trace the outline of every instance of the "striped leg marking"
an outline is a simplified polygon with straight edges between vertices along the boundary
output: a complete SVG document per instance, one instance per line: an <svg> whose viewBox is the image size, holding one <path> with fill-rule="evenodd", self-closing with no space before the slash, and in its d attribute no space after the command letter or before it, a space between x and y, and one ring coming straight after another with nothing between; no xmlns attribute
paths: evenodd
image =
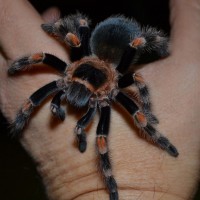
<svg viewBox="0 0 200 200"><path fill-rule="evenodd" d="M13 62L9 69L8 68L8 72L11 76L19 71L25 70L32 67L33 65L40 64L46 64L55 69L61 73L64 74L67 67L67 64L63 61L55 56L51 54L45 53L37 53L32 55L23 57Z"/></svg>
<svg viewBox="0 0 200 200"><path fill-rule="evenodd" d="M96 112L97 102L95 101L90 101L89 107L87 113L78 121L75 129L75 133L77 137L77 141L79 150L81 152L85 152L87 145L85 130L86 126L90 123L94 116Z"/></svg>
<svg viewBox="0 0 200 200"><path fill-rule="evenodd" d="M54 81L47 84L36 91L30 96L22 106L18 113L17 112L17 116L15 120L11 125L11 129L10 131L14 138L16 136L19 137L26 124L35 107L39 106L48 96L62 89L63 88L60 88L58 83L60 80L56 81Z"/></svg>
<svg viewBox="0 0 200 200"><path fill-rule="evenodd" d="M63 99L63 97L65 93L64 91L59 91L54 97L51 102L51 108L50 106L52 114L61 120L64 121L65 117L65 112L63 108L61 106L61 102Z"/></svg>
<svg viewBox="0 0 200 200"><path fill-rule="evenodd" d="M160 147L165 150L172 156L177 157L179 153L178 152L176 148L173 144L171 144L169 140L156 130L148 120L146 116L143 112L139 110L138 106L130 99L125 95L122 93L120 91L116 97L116 99L133 117L134 121L136 125L145 135L146 136Z"/></svg>
<svg viewBox="0 0 200 200"><path fill-rule="evenodd" d="M145 114L145 115L150 123L154 124L158 124L159 123L157 118L152 114L151 107L150 97L149 90L147 86L144 81L143 77L140 74L136 73L127 73L119 79L119 83L118 84L119 88L125 88L131 85L135 85L138 89L142 105L142 109Z"/></svg>
<svg viewBox="0 0 200 200"><path fill-rule="evenodd" d="M101 107L101 114L99 123L97 129L97 134L96 143L97 149L99 156L99 163L101 172L106 185L110 195L110 200L117 200L119 199L118 195L117 184L112 174L111 162L110 161L108 148L107 137L109 133L110 115L110 106L105 103L105 107Z"/></svg>
<svg viewBox="0 0 200 200"><path fill-rule="evenodd" d="M32 112L33 112L34 106L31 100L29 99L28 98L22 106L20 110L19 110L15 119L16 120L12 122L9 128L10 128L10 133L12 137L17 137L15 138L21 137L23 128L24 128Z"/></svg>

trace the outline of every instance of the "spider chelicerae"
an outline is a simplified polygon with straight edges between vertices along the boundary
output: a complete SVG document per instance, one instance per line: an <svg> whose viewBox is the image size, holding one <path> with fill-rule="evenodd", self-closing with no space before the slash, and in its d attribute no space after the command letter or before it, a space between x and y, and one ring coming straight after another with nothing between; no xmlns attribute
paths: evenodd
<svg viewBox="0 0 200 200"><path fill-rule="evenodd" d="M63 76L59 80L53 81L34 92L25 102L20 109L12 126L11 132L15 135L20 135L30 116L34 109L38 106L50 95L55 94L51 102L51 112L61 120L65 120L65 112L61 106L61 102L65 100L73 106L81 108L87 106L88 110L85 114L77 123L75 130L76 135L80 152L85 152L87 144L85 129L92 120L97 110L100 112L100 119L97 127L96 136L96 146L99 158L100 171L103 177L110 196L110 200L115 200L119 199L117 184L112 173L110 160L108 150L108 144L107 139L109 132L111 106L113 102L117 102L129 112L138 128L144 133L147 138L151 140L158 146L165 150L172 156L178 156L178 152L174 145L154 127L158 122L157 118L152 114L148 87L140 74L128 69L134 68L134 64L140 64L153 61L168 55L168 40L162 32L150 27L146 27L142 28L134 19L129 19L121 15L108 18L96 26L93 31L90 31L90 20L83 14L77 13L58 20L54 23L42 24L42 29L49 34L59 39L67 45L71 47L71 63L67 63L52 54L46 53L38 53L20 58L13 63L8 70L9 74L14 74L19 71L26 69L36 64L46 64L56 69ZM129 86L134 86L138 92L137 98L129 94L124 90Z"/></svg>

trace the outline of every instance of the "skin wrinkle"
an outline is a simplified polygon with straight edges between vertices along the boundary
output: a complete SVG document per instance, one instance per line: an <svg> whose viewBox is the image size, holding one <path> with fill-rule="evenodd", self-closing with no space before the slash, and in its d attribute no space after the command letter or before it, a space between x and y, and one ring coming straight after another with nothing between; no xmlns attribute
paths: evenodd
<svg viewBox="0 0 200 200"><path fill-rule="evenodd" d="M60 184L57 184L55 188L51 189L51 192L55 193L56 192L63 189L63 185L65 188L66 184L67 184L75 182L84 182L84 180L92 176L93 177L95 176L96 178L96 171L94 172L92 172L86 175L81 175L78 179L76 178L69 180L67 180Z"/></svg>
<svg viewBox="0 0 200 200"><path fill-rule="evenodd" d="M158 193L163 193L163 196L167 194L168 195L176 196L177 197L181 199L187 199L177 194L173 193L169 193L168 190L170 189L163 191L165 190L160 189L156 189L156 187L150 188L134 187L121 187L119 184L119 191L122 190L128 190L132 191L134 190L146 192L147 191L153 192L152 191L157 193L160 192ZM70 180L70 181L66 181L59 185L57 185L57 188L51 189L51 192L55 193L56 192L63 189L62 186L65 186L65 184L70 182L71 180L73 183L73 181L77 182L82 182L83 180L81 181L81 179L83 179L88 178L94 174L97 174L95 173L97 172L93 173L93 172L85 176L83 176L78 179ZM74 197L70 198L71 199L75 199L80 197L88 193L95 192L101 190L105 192L105 188L99 188L96 190L97 189L89 190L89 192L87 192L81 193ZM95 175L94 175L95 177L97 176ZM75 182L74 184L76 185Z"/></svg>
<svg viewBox="0 0 200 200"><path fill-rule="evenodd" d="M79 169L84 169L84 167L85 165L87 169L87 161L86 163L81 165L76 168L71 168L74 170L72 171L73 170L66 169L66 167L61 163L59 163L60 167L57 168L53 171L58 171L58 173L54 172L53 174L52 168L51 166L47 166L51 169L39 169L40 173L45 177L46 175L49 183L50 183L57 177L62 177L63 175L64 174L68 180L64 183L69 183L77 180L77 176L75 179L73 174L73 177L69 178L68 175L69 174L70 176L73 172L73 171L80 171L77 169L81 168ZM87 172L88 174L89 175L85 174L86 175L81 174L80 177L81 178L86 177L84 176L89 176L93 172ZM97 172L96 169L93 173L96 172L95 173ZM50 173L48 172L49 170L50 172ZM75 174L76 176L78 175L76 174ZM94 162L93 160L92 162Z"/></svg>
<svg viewBox="0 0 200 200"><path fill-rule="evenodd" d="M70 181L74 182L72 181L76 180L74 181L76 182L81 182L79 178L78 180L76 179ZM64 186L65 186L65 183L69 183L69 181L67 181L61 184ZM61 185L59 187L62 191L62 187L60 187ZM66 173L61 173L61 175L64 174ZM152 189L151 190L153 191L155 187ZM140 188L138 189L137 187L137 190L140 190ZM143 189L141 190L145 190L147 189ZM96 174L95 177L97 177ZM77 185L75 183L73 184ZM158 191L160 190L155 190ZM54 190L53 192L55 192ZM137 162L137 164L138 164L138 163ZM73 169L74 169L74 168L73 167ZM60 170L59 169L59 171L60 171ZM62 172L62 171L61 170L61 172ZM91 174L92 174L92 173L91 172ZM86 175L86 177L87 177L87 176ZM131 188L131 187L130 186L130 188ZM135 189L135 188L134 187L134 189ZM95 192L95 189L94 190ZM162 190L161 189L161 191L162 191ZM51 192L52 192L52 191L51 190ZM70 197L70 199L71 199L71 198Z"/></svg>
<svg viewBox="0 0 200 200"><path fill-rule="evenodd" d="M171 193L167 193L162 191L154 190L156 191L152 190L145 189L133 188L128 188L118 187L119 191L119 193L122 191L128 191L126 190L135 191L142 191L141 195L136 199L138 200L143 198L139 198L146 192L160 193L163 195L158 199L156 200L162 200L165 195L169 195L175 197L176 197L181 200L189 200L176 194ZM78 200L79 197L81 199L85 196L83 195L87 195L87 194L101 191L105 191L105 189L102 189L98 188L98 190L90 190L84 193L80 194L79 194L76 196L72 198L69 199L74 200ZM153 200L155 196L154 195L153 193Z"/></svg>
<svg viewBox="0 0 200 200"><path fill-rule="evenodd" d="M62 172L61 174L66 174ZM72 167L73 169L75 168L73 167ZM50 168L51 168L51 167L50 166Z"/></svg>
<svg viewBox="0 0 200 200"><path fill-rule="evenodd" d="M73 160L73 156L71 157L69 157L69 154L66 154L67 152L61 148L59 146L57 150L53 149L50 150L49 155L51 156L54 151L55 152L60 155L58 160L56 161L56 159L50 164L52 165L45 166L45 160L41 161L40 162L39 170L40 170L43 175L44 173L53 176L50 178L54 179L52 178L60 175L59 174L67 174L71 174L70 169L73 169L73 171L77 171L77 169L82 169L90 163L95 163L93 158L89 160L87 158L87 162L80 165L80 163L78 163L82 161L76 162L78 161L72 161L74 162L70 163L68 167L66 168L65 164L68 163L69 160ZM54 167L55 163L56 162L60 163L58 164L56 168ZM53 172L56 171L54 172L58 171L60 173L58 174L56 173ZM76 149L74 148L72 149L76 151ZM84 159L83 156L82 159ZM50 152L52 151L52 153ZM77 153L79 153L78 151ZM49 170L49 174L48 172Z"/></svg>

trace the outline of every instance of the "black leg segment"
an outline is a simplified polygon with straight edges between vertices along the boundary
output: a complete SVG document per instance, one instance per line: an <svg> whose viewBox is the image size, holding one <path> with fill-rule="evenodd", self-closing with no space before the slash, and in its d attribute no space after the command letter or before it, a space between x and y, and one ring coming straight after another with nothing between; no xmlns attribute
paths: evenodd
<svg viewBox="0 0 200 200"><path fill-rule="evenodd" d="M62 89L63 88L59 88L57 82L58 81L54 81L42 87L32 94L29 99L30 99L33 105L33 106L37 106L41 104L41 102L45 99L50 95L57 91Z"/></svg>
<svg viewBox="0 0 200 200"><path fill-rule="evenodd" d="M60 120L64 121L65 117L65 112L61 106L61 102L63 97L65 94L65 92L63 91L59 91L54 97L51 102L51 110L53 114L54 115L60 119Z"/></svg>
<svg viewBox="0 0 200 200"><path fill-rule="evenodd" d="M100 120L98 124L97 131L97 135L102 135L102 134L107 136L109 132L110 120L110 106L106 106L101 108L101 113Z"/></svg>
<svg viewBox="0 0 200 200"><path fill-rule="evenodd" d="M149 123L146 123L148 124L144 127L143 128L147 136L161 148L168 152L171 156L176 157L179 155L178 151L174 145L169 141L169 139L164 136L160 133Z"/></svg>
<svg viewBox="0 0 200 200"><path fill-rule="evenodd" d="M118 82L118 87L121 88L125 88L133 84L135 84L135 81L133 77L133 73L129 72L131 73L127 73L120 78Z"/></svg>
<svg viewBox="0 0 200 200"><path fill-rule="evenodd" d="M39 106L47 97L57 91L63 89L58 87L57 81L54 81L46 85L39 89L30 96L22 106L20 110L18 111L17 116L15 120L11 125L11 129L10 131L13 136L20 136L24 127L26 124L35 107Z"/></svg>
<svg viewBox="0 0 200 200"><path fill-rule="evenodd" d="M124 52L118 65L116 69L119 73L123 73L122 74L126 72L131 64L136 53L136 48L135 48L130 45L128 45Z"/></svg>
<svg viewBox="0 0 200 200"><path fill-rule="evenodd" d="M54 68L62 74L65 73L67 66L67 64L63 61L57 57L51 54L45 53L44 56L43 63L48 65Z"/></svg>
<svg viewBox="0 0 200 200"><path fill-rule="evenodd" d="M119 92L117 96L116 95L116 100L132 115L135 123L138 128L144 133L147 138L151 140L155 143L160 147L165 150L172 156L176 157L178 156L178 152L176 148L173 144L171 144L169 140L156 130L148 120L145 114L139 110L139 109L135 103L122 93Z"/></svg>
<svg viewBox="0 0 200 200"><path fill-rule="evenodd" d="M89 56L91 53L90 47L89 45L89 41L91 33L90 32L90 28L87 26L81 26L78 28L78 32L77 34L79 35L80 41L80 45L78 46L71 46L71 56L70 54L71 59L73 62L77 60L79 60L83 57L85 56Z"/></svg>
<svg viewBox="0 0 200 200"><path fill-rule="evenodd" d="M137 88L140 96L140 100L142 105L142 109L145 114L150 122L154 124L158 124L159 122L157 118L152 114L151 107L150 97L149 90L143 78L140 74L136 73L128 72L130 73L127 73L120 78L118 84L119 88L125 88L131 85L135 85Z"/></svg>
<svg viewBox="0 0 200 200"><path fill-rule="evenodd" d="M136 113L139 109L138 107L131 99L121 92L120 92L115 96L117 97L115 97L118 102L132 115Z"/></svg>
<svg viewBox="0 0 200 200"><path fill-rule="evenodd" d="M37 53L32 55L23 57L19 59L12 63L12 64L8 70L8 72L11 76L12 75L19 71L25 70L32 67L37 64L46 64L60 72L62 74L64 74L66 70L67 66L67 64L63 61L55 56L51 54L45 53Z"/></svg>
<svg viewBox="0 0 200 200"><path fill-rule="evenodd" d="M90 36L91 36L90 29L88 26L80 26L78 32L79 30L79 34L81 39L81 46L83 50L83 56L87 56L91 54L91 52L89 44Z"/></svg>
<svg viewBox="0 0 200 200"><path fill-rule="evenodd" d="M91 121L93 118L96 112L97 102L92 102L90 101L89 107L87 112L77 123L75 130L75 132L77 136L78 147L80 151L80 152L84 152L86 150L87 144L85 130L84 130Z"/></svg>

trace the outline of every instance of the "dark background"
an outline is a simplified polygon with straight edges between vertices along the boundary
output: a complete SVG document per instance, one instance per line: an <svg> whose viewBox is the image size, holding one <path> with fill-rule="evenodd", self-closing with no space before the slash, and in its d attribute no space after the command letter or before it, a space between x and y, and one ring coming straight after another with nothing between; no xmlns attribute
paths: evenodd
<svg viewBox="0 0 200 200"><path fill-rule="evenodd" d="M78 0L74 1L54 0L31 0L32 3L37 10L41 13L49 7L56 6L60 8L62 16L73 13L77 11L87 14L92 21L93 26L100 21L114 14L123 14L128 17L133 17L143 25L149 25L157 27L163 30L170 35L169 15L168 0L150 0L152 1L144 0L123 0L123 2L103 0L99 1L91 0ZM17 141L10 139L7 135L7 125L6 121L0 113L0 199L5 200L47 200L42 184L32 161ZM194 200L200 200L199 193Z"/></svg>

